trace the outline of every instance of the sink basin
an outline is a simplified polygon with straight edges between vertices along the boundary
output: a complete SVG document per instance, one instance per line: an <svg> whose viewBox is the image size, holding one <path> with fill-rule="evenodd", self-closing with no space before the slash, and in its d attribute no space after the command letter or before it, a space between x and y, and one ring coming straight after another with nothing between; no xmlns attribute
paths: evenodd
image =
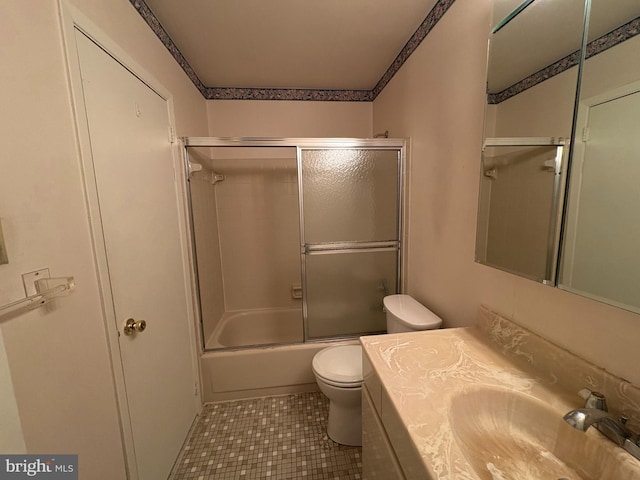
<svg viewBox="0 0 640 480"><path fill-rule="evenodd" d="M562 417L565 412L559 412L534 397L505 389L487 387L460 392L453 396L449 413L449 417L456 444L479 478L483 480L613 480L640 478L640 463L597 432L580 433L564 422Z"/></svg>

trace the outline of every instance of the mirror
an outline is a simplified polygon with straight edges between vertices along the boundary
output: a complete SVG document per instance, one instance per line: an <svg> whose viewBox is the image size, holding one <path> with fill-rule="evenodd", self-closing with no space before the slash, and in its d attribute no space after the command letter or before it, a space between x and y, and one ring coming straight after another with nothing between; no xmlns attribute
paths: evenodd
<svg viewBox="0 0 640 480"><path fill-rule="evenodd" d="M640 134L640 36L640 0L495 0L488 62L487 97L476 247L476 261L640 313L640 259L636 245L640 245L640 215L634 212L640 202ZM558 159L554 182L543 179L545 173L552 176L553 158ZM581 63L583 36L586 36L585 60ZM585 29L585 10L588 15Z"/></svg>
<svg viewBox="0 0 640 480"><path fill-rule="evenodd" d="M561 288L640 313L640 164L640 34L640 0L591 0L591 13L589 18L587 56L583 67L580 97L578 102L573 154L559 278Z"/></svg>
<svg viewBox="0 0 640 480"><path fill-rule="evenodd" d="M487 97L477 230L476 261L547 284L555 285L559 238L567 164L578 81L578 66L584 26L585 0L528 0L524 2L511 0L496 0L494 4L493 23L488 60Z"/></svg>

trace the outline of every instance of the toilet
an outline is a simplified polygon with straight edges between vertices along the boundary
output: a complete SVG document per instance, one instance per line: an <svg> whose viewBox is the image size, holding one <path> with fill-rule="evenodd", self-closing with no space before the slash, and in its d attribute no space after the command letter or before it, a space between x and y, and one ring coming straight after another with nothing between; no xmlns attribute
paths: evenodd
<svg viewBox="0 0 640 480"><path fill-rule="evenodd" d="M324 348L314 355L312 362L312 369L321 392L329 398L329 415L327 429L328 436L337 443L352 446L362 446L361 407L361 393L363 381L362 364L362 349L360 345L341 345ZM383 301L387 322L387 333L395 333L434 329L441 327L442 320L410 296L397 294L385 297Z"/></svg>

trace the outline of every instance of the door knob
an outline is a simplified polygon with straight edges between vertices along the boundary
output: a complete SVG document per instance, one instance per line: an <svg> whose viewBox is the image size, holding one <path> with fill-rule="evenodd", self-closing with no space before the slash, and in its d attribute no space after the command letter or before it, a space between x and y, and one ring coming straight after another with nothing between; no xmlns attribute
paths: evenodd
<svg viewBox="0 0 640 480"><path fill-rule="evenodd" d="M131 335L137 332L143 332L146 328L146 320L141 320L137 321L132 318L129 318L124 322L123 331L125 335Z"/></svg>

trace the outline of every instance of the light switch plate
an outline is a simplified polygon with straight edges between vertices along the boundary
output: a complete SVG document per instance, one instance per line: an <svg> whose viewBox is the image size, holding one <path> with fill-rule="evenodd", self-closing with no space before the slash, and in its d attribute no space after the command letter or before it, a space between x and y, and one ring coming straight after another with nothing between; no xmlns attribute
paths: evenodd
<svg viewBox="0 0 640 480"><path fill-rule="evenodd" d="M22 275L23 283L26 295L26 296L30 296L34 295L38 293L35 283L35 281L44 278L50 278L50 273L48 268L44 268L33 272L26 273Z"/></svg>
<svg viewBox="0 0 640 480"><path fill-rule="evenodd" d="M5 243L3 234L1 220L0 222L0 265L7 264L8 262L8 256Z"/></svg>

